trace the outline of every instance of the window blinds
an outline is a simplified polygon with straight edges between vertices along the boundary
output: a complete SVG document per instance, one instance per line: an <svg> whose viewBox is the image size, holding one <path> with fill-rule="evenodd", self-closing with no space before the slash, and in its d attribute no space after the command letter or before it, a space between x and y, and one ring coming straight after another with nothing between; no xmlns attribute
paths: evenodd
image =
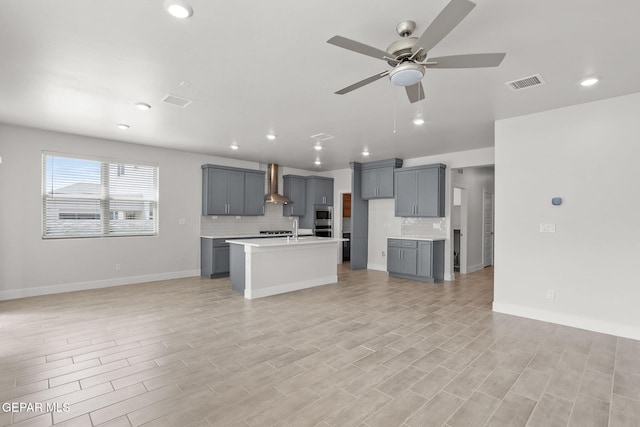
<svg viewBox="0 0 640 427"><path fill-rule="evenodd" d="M43 238L149 235L157 234L158 182L158 166L138 164L103 159L87 158L43 152Z"/></svg>

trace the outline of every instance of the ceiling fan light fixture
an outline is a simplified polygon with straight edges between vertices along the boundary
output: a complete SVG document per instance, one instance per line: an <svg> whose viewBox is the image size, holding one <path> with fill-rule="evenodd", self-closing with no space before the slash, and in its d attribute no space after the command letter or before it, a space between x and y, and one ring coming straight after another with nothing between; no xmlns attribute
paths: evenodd
<svg viewBox="0 0 640 427"><path fill-rule="evenodd" d="M425 69L424 66L407 61L397 66L389 73L389 77L392 83L397 86L412 86L420 82L424 76Z"/></svg>

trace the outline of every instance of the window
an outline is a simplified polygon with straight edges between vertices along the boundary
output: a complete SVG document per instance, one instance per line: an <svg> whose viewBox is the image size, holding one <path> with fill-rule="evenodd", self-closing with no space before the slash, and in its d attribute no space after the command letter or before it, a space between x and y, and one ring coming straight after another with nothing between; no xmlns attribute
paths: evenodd
<svg viewBox="0 0 640 427"><path fill-rule="evenodd" d="M43 153L43 238L152 235L157 233L158 175L158 167L154 165L137 164L93 158L82 158L71 155Z"/></svg>

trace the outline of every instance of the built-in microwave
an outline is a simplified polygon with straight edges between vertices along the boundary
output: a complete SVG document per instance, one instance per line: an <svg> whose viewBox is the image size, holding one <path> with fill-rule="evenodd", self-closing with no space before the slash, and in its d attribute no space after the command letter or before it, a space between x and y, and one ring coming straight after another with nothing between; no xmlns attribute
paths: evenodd
<svg viewBox="0 0 640 427"><path fill-rule="evenodd" d="M315 236L322 237L333 237L333 207L325 205L314 205L314 227L313 231Z"/></svg>
<svg viewBox="0 0 640 427"><path fill-rule="evenodd" d="M333 206L321 205L314 205L314 220L332 220L333 214Z"/></svg>

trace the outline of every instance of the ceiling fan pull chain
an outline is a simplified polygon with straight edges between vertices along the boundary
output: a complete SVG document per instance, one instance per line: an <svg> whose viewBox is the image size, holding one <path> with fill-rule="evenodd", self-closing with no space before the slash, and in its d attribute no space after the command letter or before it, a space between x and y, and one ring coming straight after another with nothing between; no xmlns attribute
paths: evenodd
<svg viewBox="0 0 640 427"><path fill-rule="evenodd" d="M395 135L396 131L396 90L392 88L393 92L393 107L394 105L393 112L393 132Z"/></svg>

